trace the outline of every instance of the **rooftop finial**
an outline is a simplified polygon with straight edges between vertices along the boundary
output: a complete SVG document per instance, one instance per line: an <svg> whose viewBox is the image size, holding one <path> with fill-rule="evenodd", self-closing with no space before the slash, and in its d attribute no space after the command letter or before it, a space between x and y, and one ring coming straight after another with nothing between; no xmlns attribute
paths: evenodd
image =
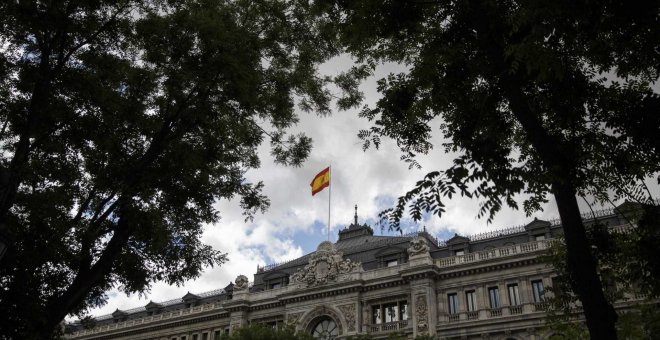
<svg viewBox="0 0 660 340"><path fill-rule="evenodd" d="M357 211L358 208L356 203L355 208L354 223L357 227L358 224L358 220Z"/></svg>

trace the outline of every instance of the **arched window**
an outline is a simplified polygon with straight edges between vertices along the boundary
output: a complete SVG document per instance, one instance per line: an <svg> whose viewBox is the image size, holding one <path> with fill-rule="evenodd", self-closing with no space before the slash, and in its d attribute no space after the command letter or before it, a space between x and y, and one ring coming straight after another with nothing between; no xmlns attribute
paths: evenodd
<svg viewBox="0 0 660 340"><path fill-rule="evenodd" d="M315 339L328 340L336 339L339 334L339 330L336 324L332 319L328 318L324 318L317 323L312 330L312 335Z"/></svg>

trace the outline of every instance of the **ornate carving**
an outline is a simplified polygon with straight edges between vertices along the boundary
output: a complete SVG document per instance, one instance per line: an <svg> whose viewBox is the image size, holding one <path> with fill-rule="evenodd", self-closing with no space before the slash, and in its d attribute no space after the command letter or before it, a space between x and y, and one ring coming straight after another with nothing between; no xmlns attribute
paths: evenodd
<svg viewBox="0 0 660 340"><path fill-rule="evenodd" d="M411 240L410 242L410 246L407 250L410 257L426 254L429 252L430 248L427 243L427 241L424 237L417 236L417 237Z"/></svg>
<svg viewBox="0 0 660 340"><path fill-rule="evenodd" d="M360 263L351 262L350 259L342 259L342 253L338 252L330 242L324 241L318 247L316 252L311 255L309 262L304 268L300 269L290 277L290 282L299 283L308 286L314 286L339 281L342 274L349 274L363 271Z"/></svg>
<svg viewBox="0 0 660 340"><path fill-rule="evenodd" d="M420 295L416 297L415 310L417 321L417 331L420 333L426 332L428 329L428 315L426 297L425 295Z"/></svg>
<svg viewBox="0 0 660 340"><path fill-rule="evenodd" d="M248 278L244 275L238 275L236 279L235 280L234 290L243 290L248 288Z"/></svg>
<svg viewBox="0 0 660 340"><path fill-rule="evenodd" d="M294 313L289 313L287 316L287 323L290 324L294 324L298 323L298 321L302 316L305 313L303 312L296 312Z"/></svg>
<svg viewBox="0 0 660 340"><path fill-rule="evenodd" d="M348 304L346 305L338 306L338 308L344 316L347 324L347 331L350 332L355 331L356 317L356 308L355 304Z"/></svg>

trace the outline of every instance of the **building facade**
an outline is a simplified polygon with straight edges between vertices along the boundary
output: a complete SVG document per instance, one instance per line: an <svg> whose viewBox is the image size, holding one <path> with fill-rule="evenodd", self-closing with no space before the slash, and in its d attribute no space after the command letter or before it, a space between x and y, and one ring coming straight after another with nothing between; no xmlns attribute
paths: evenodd
<svg viewBox="0 0 660 340"><path fill-rule="evenodd" d="M320 339L343 339L353 335L368 334L375 338L385 338L394 332L413 338L419 335L431 335L441 339L548 339L553 336L544 326L547 288L552 285L553 270L538 258L562 232L559 221L534 220L526 225L467 237L457 235L445 241L439 241L426 231L400 236L375 236L372 228L365 224L358 224L356 212L354 223L340 231L337 243L322 242L314 252L288 262L258 268L252 283L243 275L222 289L200 294L189 293L181 298L159 303L151 302L145 306L96 318L91 324L72 324L67 326L69 339L112 339L213 340L239 327L254 323L276 326L290 323ZM612 209L585 216L587 225L597 220L615 231L623 231L630 227L625 218ZM618 308L624 308L635 299L619 303Z"/></svg>

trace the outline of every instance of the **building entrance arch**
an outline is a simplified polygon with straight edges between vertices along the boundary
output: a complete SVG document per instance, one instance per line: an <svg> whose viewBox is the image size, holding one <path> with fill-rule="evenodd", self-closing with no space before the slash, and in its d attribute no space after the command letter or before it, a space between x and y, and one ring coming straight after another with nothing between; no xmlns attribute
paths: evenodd
<svg viewBox="0 0 660 340"><path fill-rule="evenodd" d="M315 339L324 340L333 340L337 338L339 334L339 327L335 321L332 318L325 316L316 319L316 323L312 326L311 330L311 334Z"/></svg>
<svg viewBox="0 0 660 340"><path fill-rule="evenodd" d="M339 313L332 308L324 306L320 306L315 308L302 317L300 324L304 329L316 339L329 340L336 339L344 333L343 330L344 328Z"/></svg>

